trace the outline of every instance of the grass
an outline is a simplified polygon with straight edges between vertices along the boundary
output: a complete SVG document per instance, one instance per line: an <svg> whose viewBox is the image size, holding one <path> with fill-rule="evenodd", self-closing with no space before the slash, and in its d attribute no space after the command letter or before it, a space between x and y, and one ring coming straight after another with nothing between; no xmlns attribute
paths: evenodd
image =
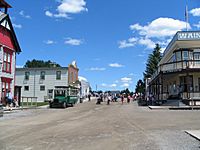
<svg viewBox="0 0 200 150"><path fill-rule="evenodd" d="M47 102L39 102L35 103L37 102L32 102L32 106L37 106L37 107L46 105L50 104ZM23 105L21 102L21 106L27 107L25 106L31 106L31 102L26 103L28 102L23 102Z"/></svg>

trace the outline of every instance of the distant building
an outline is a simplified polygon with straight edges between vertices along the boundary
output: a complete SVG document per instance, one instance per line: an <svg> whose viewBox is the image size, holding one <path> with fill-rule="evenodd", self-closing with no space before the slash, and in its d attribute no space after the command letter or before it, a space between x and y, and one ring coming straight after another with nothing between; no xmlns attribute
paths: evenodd
<svg viewBox="0 0 200 150"><path fill-rule="evenodd" d="M78 77L81 84L81 88L80 93L81 98L86 98L90 93L90 84L87 80L86 78L80 76Z"/></svg>
<svg viewBox="0 0 200 150"><path fill-rule="evenodd" d="M51 97L47 97L52 95L52 92L55 87L68 86L79 86L78 77L78 69L75 62L74 64L71 64L67 67L63 67L43 68L17 68L16 71L16 85L22 87L21 92L21 96L24 97L37 97L38 101L42 102L46 99L53 98Z"/></svg>
<svg viewBox="0 0 200 150"><path fill-rule="evenodd" d="M165 50L163 57L159 63L158 70L154 74L151 79L148 80L148 91L153 94L156 100L177 99L182 99L190 105L200 105L200 31L180 31L182 32L177 32Z"/></svg>
<svg viewBox="0 0 200 150"><path fill-rule="evenodd" d="M0 3L0 10L3 9L2 8L6 10L4 12L0 11L0 89L0 101L3 103L5 103L6 90L7 92L9 89L14 96L15 78L16 58L16 53L20 53L21 52L21 48L20 47L16 36L9 16L7 13L7 9L10 8L11 8L11 6L3 0L1 0Z"/></svg>

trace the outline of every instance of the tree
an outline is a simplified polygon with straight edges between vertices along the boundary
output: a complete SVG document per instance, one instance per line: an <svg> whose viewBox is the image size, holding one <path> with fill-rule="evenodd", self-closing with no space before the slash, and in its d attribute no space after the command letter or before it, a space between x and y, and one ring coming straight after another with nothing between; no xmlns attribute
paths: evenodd
<svg viewBox="0 0 200 150"><path fill-rule="evenodd" d="M156 44L156 45L151 55L150 53L147 61L146 68L146 69L144 73L142 74L144 74L144 78L150 78L153 74L158 68L158 64L160 61L162 57L161 54L160 49L161 51L161 46L160 48L159 44Z"/></svg>
<svg viewBox="0 0 200 150"><path fill-rule="evenodd" d="M135 90L136 93L144 93L145 91L145 84L141 79L137 81L137 84Z"/></svg>
<svg viewBox="0 0 200 150"><path fill-rule="evenodd" d="M48 61L38 60L33 59L33 60L30 61L29 59L24 66L24 68L35 68L46 67L50 68L55 67L61 67L59 64L52 62L49 60Z"/></svg>
<svg viewBox="0 0 200 150"><path fill-rule="evenodd" d="M126 89L121 91L120 94L125 94L126 96L130 94L131 93L127 87Z"/></svg>

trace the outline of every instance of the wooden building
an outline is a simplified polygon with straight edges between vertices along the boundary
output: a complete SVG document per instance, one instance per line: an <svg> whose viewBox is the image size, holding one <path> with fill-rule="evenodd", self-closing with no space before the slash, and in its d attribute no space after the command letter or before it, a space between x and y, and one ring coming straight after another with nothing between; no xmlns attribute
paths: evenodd
<svg viewBox="0 0 200 150"><path fill-rule="evenodd" d="M6 90L7 92L9 89L14 96L15 78L16 58L16 53L20 53L21 51L18 41L15 34L14 29L11 22L9 15L7 12L8 8L11 8L11 6L3 0L0 0L0 7L2 11L0 11L0 90L0 99L3 104L5 101Z"/></svg>
<svg viewBox="0 0 200 150"><path fill-rule="evenodd" d="M190 105L200 105L200 31L181 31L177 32L167 47L164 52L163 57L159 63L158 70L154 74L151 79L148 80L148 87L147 91L155 96L156 101L157 100L176 99L180 99Z"/></svg>
<svg viewBox="0 0 200 150"><path fill-rule="evenodd" d="M43 68L45 67L37 68L17 68L16 71L16 84L18 87L22 87L20 92L22 97L37 97L38 102L42 102L53 97L51 97L52 92L55 87L62 87L71 86L75 87L80 88L79 82L78 79L78 73L79 69L77 67L76 62L72 62L68 67L63 67Z"/></svg>

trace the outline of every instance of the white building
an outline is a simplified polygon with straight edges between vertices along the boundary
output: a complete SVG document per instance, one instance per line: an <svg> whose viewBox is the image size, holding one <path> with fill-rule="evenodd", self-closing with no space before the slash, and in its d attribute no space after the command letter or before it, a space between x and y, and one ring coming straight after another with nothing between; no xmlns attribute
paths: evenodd
<svg viewBox="0 0 200 150"><path fill-rule="evenodd" d="M90 85L87 79L83 77L80 76L78 77L81 84L81 89L80 94L81 92L81 98L85 98L89 95L90 91Z"/></svg>
<svg viewBox="0 0 200 150"><path fill-rule="evenodd" d="M38 99L38 101L44 101L44 97L45 99L50 93L51 95L52 91L55 87L56 86L67 86L68 84L68 67L61 67L57 68L17 68L16 71L16 85L22 87L21 92L21 96L24 97L37 97Z"/></svg>

